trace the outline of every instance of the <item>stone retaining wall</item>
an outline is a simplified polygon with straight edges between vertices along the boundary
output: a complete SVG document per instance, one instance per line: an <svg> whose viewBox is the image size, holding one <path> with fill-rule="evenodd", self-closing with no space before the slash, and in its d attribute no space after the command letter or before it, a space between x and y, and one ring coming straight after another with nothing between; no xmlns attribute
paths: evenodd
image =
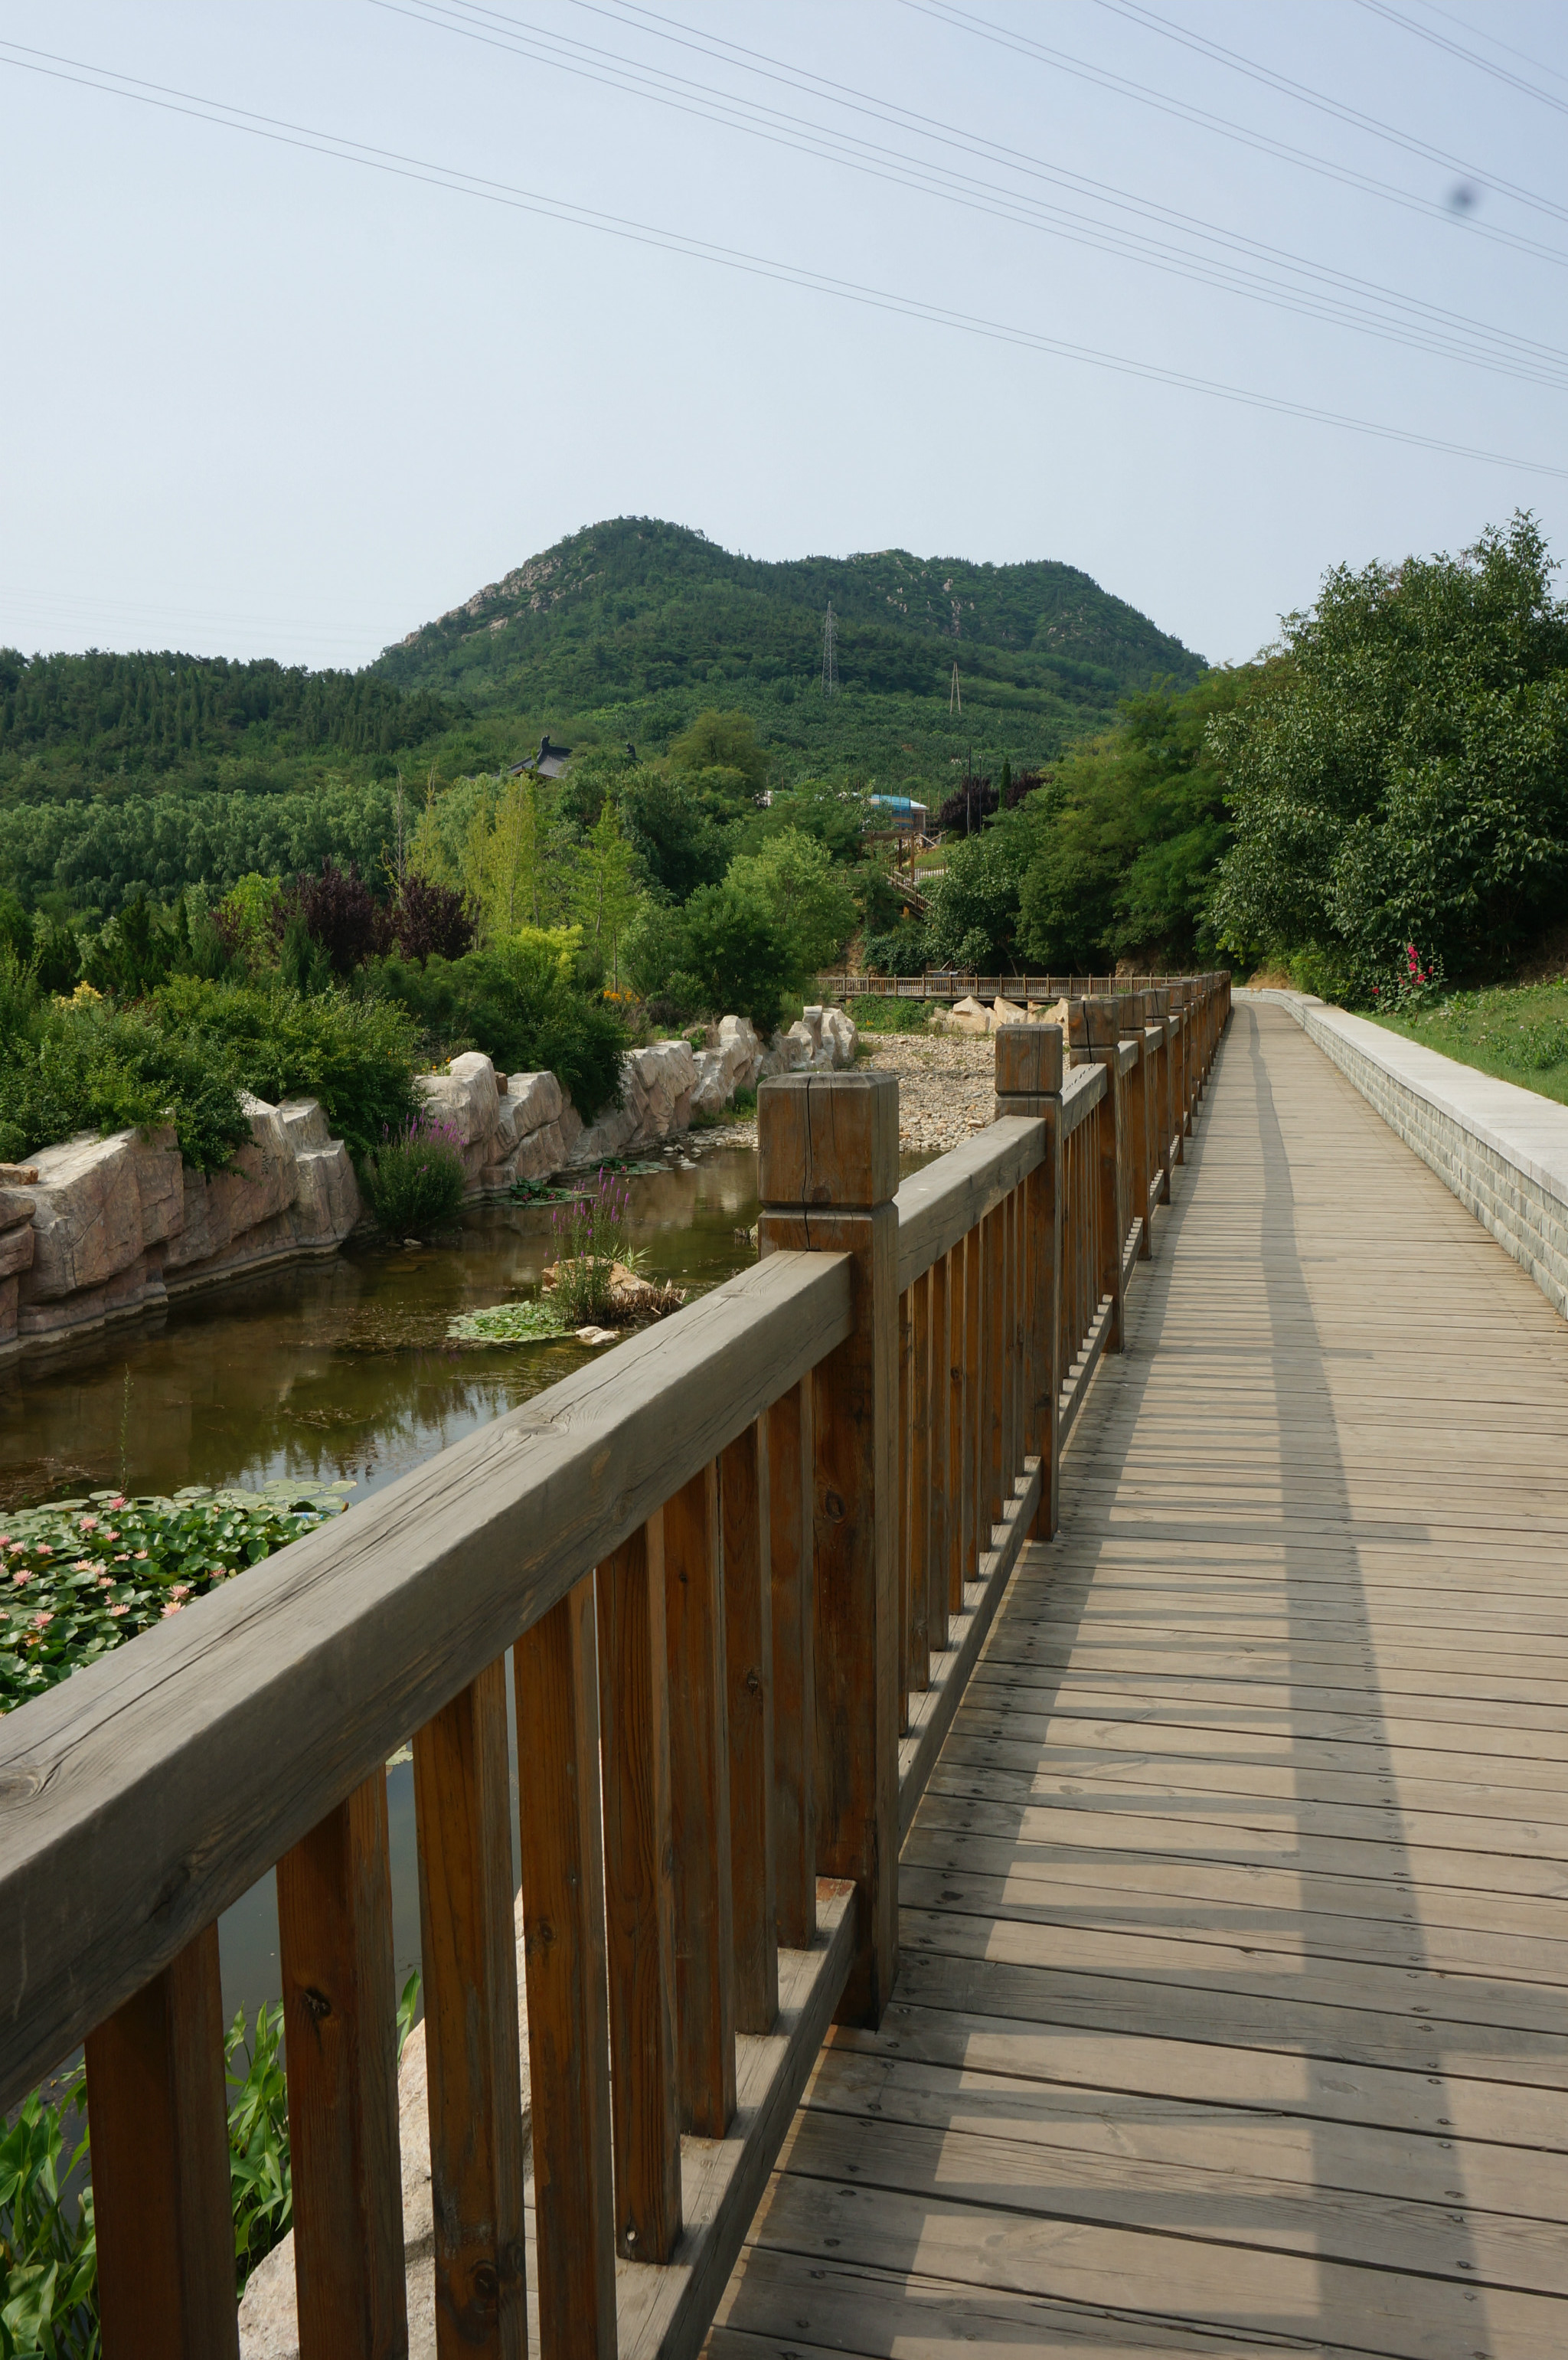
<svg viewBox="0 0 1568 2360"><path fill-rule="evenodd" d="M137 1317L204 1286L338 1250L364 1216L351 1157L313 1098L275 1106L246 1097L251 1135L224 1169L205 1177L182 1163L172 1128L79 1137L37 1153L26 1167L0 1165L0 1361ZM470 1201L506 1196L519 1179L540 1179L653 1146L688 1129L694 1113L718 1113L767 1073L854 1064L856 1028L838 1009L814 1009L766 1049L746 1019L724 1017L713 1046L696 1051L685 1041L657 1043L623 1058L623 1102L586 1127L554 1074L498 1075L487 1055L470 1052L453 1059L447 1072L418 1077L430 1119L447 1125L466 1166Z"/></svg>
<svg viewBox="0 0 1568 2360"><path fill-rule="evenodd" d="M1528 1273L1559 1312L1568 1317L1568 1107L1518 1086L1501 1081L1307 995L1271 990L1236 997L1275 1000L1288 1011L1398 1134Z"/></svg>

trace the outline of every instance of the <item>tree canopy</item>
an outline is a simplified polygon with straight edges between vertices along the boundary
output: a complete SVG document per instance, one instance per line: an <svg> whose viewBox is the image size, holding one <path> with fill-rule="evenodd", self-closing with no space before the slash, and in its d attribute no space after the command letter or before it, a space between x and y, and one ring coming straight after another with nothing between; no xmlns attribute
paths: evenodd
<svg viewBox="0 0 1568 2360"><path fill-rule="evenodd" d="M1290 617L1260 693L1214 720L1210 745L1227 782L1236 840L1222 864L1213 908L1233 950L1320 947L1360 989L1399 963L1410 942L1454 970L1492 969L1528 945L1558 909L1568 864L1568 606L1552 595L1552 563L1535 519L1521 512L1463 553L1330 572L1312 611Z"/></svg>

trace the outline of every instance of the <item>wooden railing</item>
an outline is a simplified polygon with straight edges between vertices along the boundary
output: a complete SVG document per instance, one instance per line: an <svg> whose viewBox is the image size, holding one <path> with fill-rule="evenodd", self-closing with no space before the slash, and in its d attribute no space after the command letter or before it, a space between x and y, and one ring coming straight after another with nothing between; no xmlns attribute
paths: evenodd
<svg viewBox="0 0 1568 2360"><path fill-rule="evenodd" d="M760 1093L760 1263L434 1459L394 1487L0 1722L0 2092L7 2105L85 2040L104 2355L194 2360L236 2352L216 1917L277 1866L301 2360L378 2360L408 2351L385 1761L412 1731L440 2354L650 2355L697 2352L828 2024L878 2020L896 1974L898 1845L1022 1542L1055 1530L1059 1455L1100 1354L1120 1349L1122 1293L1181 1151L1229 1007L1227 977L1074 1008L1067 1071L1058 1027L1009 1026L996 1035L997 1120L898 1187L897 1081L874 1074L780 1076ZM517 1710L531 2158L523 2112L506 1734L507 1653Z"/></svg>
<svg viewBox="0 0 1568 2360"><path fill-rule="evenodd" d="M928 969L919 976L892 977L840 970L821 972L816 978L819 996L825 1001L843 1001L858 997L953 1000L970 996L987 1001L1001 997L1013 1002L1073 1000L1086 997L1120 995L1173 984L1178 978L1168 976L987 975L947 969Z"/></svg>

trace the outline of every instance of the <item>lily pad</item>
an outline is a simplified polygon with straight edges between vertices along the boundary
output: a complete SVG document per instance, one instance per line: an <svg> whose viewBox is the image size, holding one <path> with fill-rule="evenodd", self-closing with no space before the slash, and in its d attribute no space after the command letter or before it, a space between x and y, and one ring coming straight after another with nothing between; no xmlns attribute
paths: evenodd
<svg viewBox="0 0 1568 2360"><path fill-rule="evenodd" d="M551 1302L541 1300L528 1300L476 1310L452 1317L448 1326L448 1336L453 1339L507 1344L559 1339L565 1331L564 1322Z"/></svg>

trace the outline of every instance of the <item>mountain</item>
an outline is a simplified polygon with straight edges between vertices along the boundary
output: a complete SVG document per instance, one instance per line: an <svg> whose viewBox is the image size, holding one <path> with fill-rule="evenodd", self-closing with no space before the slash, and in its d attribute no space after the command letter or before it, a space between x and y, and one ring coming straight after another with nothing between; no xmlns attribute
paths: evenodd
<svg viewBox="0 0 1568 2360"><path fill-rule="evenodd" d="M385 652L372 669L407 694L421 692L466 706L478 721L514 716L553 733L637 741L656 752L704 705L747 709L783 773L854 769L882 778L944 775L959 747L1021 767L1050 759L1067 742L1108 725L1121 698L1165 676L1184 686L1205 670L1203 661L1079 570L1050 560L1000 566L887 551L847 557L763 562L725 552L699 532L655 519L625 518L590 527L556 544ZM838 696L822 694L822 621L831 600L837 624Z"/></svg>

